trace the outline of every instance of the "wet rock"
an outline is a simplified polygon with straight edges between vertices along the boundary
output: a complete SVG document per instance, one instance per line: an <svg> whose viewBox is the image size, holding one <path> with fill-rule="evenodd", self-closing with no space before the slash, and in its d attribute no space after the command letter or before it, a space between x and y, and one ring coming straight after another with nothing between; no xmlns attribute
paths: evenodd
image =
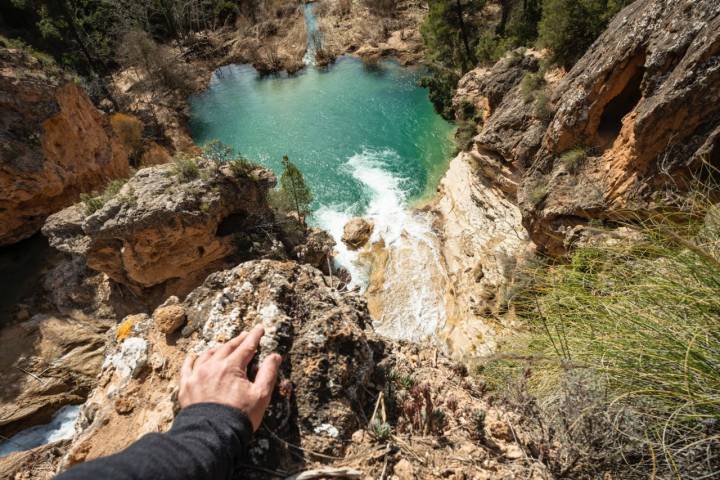
<svg viewBox="0 0 720 480"><path fill-rule="evenodd" d="M367 243L371 236L375 225L371 221L361 218L354 218L347 222L343 229L343 233L342 240L350 249L355 250L359 249Z"/></svg>
<svg viewBox="0 0 720 480"><path fill-rule="evenodd" d="M105 116L94 107L84 90L62 73L58 67L45 66L29 54L17 49L0 48L0 91L5 93L0 100L0 231L0 245L6 245L28 237L38 231L48 215L76 201L80 193L102 188L109 179L124 177L129 174L128 154L124 145L113 133Z"/></svg>

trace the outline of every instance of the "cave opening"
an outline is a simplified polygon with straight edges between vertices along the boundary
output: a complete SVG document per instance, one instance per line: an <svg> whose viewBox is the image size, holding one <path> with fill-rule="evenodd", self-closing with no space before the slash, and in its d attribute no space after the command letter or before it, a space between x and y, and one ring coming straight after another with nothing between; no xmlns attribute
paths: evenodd
<svg viewBox="0 0 720 480"><path fill-rule="evenodd" d="M642 98L641 85L645 70L642 66L637 66L633 74L621 92L607 103L603 111L598 128L598 135L604 142L609 147L619 134L622 128L622 121L624 117L632 111Z"/></svg>

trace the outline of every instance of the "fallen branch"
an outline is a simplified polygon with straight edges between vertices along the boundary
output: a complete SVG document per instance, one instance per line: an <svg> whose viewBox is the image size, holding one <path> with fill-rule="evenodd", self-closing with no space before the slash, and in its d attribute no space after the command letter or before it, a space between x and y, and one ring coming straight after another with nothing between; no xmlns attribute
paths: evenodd
<svg viewBox="0 0 720 480"><path fill-rule="evenodd" d="M328 478L343 478L356 479L363 478L364 474L357 470L350 468L333 468L329 467L327 468L323 468L308 470L288 477L284 480L306 480Z"/></svg>

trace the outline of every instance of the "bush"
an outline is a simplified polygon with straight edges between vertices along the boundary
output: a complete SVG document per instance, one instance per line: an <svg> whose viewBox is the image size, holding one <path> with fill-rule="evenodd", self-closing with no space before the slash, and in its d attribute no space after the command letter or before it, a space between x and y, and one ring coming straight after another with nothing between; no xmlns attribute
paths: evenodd
<svg viewBox="0 0 720 480"><path fill-rule="evenodd" d="M625 0L544 0L541 19L538 28L539 35L538 44L551 50L553 62L569 68L580 58L606 27L611 18L629 1Z"/></svg>
<svg viewBox="0 0 720 480"><path fill-rule="evenodd" d="M526 103L536 98L536 94L545 86L544 73L541 71L531 73L531 72L526 73L520 83L520 91Z"/></svg>
<svg viewBox="0 0 720 480"><path fill-rule="evenodd" d="M142 143L143 123L136 117L122 113L115 113L110 118L110 123L114 133L121 141L128 151L131 157L135 157Z"/></svg>
<svg viewBox="0 0 720 480"><path fill-rule="evenodd" d="M529 365L527 379L536 394L535 404L545 404L565 390L564 401L582 404L564 408L563 420L577 429L593 420L598 445L589 445L577 431L565 441L574 442L626 470L616 478L645 477L651 470L657 478L700 478L720 470L720 323L720 209L707 199L717 196L717 188L705 195L692 194L686 211L661 214L647 220L638 220L634 235L610 243L580 247L563 263L535 269L529 273L532 281L515 305L529 327L528 355L540 360L541 365Z"/></svg>
<svg viewBox="0 0 720 480"><path fill-rule="evenodd" d="M456 147L459 151L467 151L471 149L475 135L477 134L477 130L476 123L471 120L464 120L459 122L454 138Z"/></svg>
<svg viewBox="0 0 720 480"><path fill-rule="evenodd" d="M181 153L176 156L173 162L173 174L179 178L181 182L187 182L198 178L200 174L200 169L195 158L186 154Z"/></svg>
<svg viewBox="0 0 720 480"><path fill-rule="evenodd" d="M550 99L547 93L543 90L540 91L535 94L535 101L533 115L547 124L553 118L554 112L552 108L550 103Z"/></svg>
<svg viewBox="0 0 720 480"><path fill-rule="evenodd" d="M495 63L504 56L504 55L511 47L511 40L503 38L489 31L485 31L479 36L477 46L475 52L477 59L481 64L490 65Z"/></svg>
<svg viewBox="0 0 720 480"><path fill-rule="evenodd" d="M109 183L101 194L94 192L90 194L84 193L80 195L80 200L85 206L85 211L86 215L90 215L101 209L108 201L114 198L127 181L127 179L116 179Z"/></svg>

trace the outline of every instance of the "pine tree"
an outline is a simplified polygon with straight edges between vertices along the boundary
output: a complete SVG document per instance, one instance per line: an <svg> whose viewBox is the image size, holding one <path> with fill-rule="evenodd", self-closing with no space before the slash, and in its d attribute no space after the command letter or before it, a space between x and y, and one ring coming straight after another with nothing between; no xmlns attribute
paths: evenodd
<svg viewBox="0 0 720 480"><path fill-rule="evenodd" d="M304 223L304 217L310 213L310 205L313 199L313 195L305 182L302 172L289 160L288 156L284 156L282 161L283 167L283 171L281 175L279 192L285 204L288 204L297 214L300 221Z"/></svg>

